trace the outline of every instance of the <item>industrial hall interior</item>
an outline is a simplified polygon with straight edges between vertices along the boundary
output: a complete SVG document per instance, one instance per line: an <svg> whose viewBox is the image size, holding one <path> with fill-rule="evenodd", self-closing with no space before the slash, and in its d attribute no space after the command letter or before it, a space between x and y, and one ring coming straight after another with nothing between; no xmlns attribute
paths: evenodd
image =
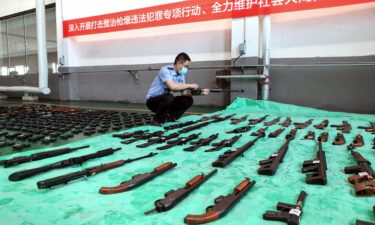
<svg viewBox="0 0 375 225"><path fill-rule="evenodd" d="M179 225L190 224L240 225L375 225L375 0L0 0L0 225Z"/></svg>

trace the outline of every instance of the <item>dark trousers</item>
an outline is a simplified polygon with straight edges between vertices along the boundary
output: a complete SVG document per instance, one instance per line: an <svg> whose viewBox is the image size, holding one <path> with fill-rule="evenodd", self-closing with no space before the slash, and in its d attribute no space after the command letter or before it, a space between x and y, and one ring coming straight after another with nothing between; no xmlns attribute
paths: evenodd
<svg viewBox="0 0 375 225"><path fill-rule="evenodd" d="M170 94L165 94L158 96L149 98L146 103L148 108L153 112L156 113L154 120L160 123L164 123L169 116L173 119L176 120L181 117L186 110L192 106L193 102L193 98L190 96L176 96L176 97Z"/></svg>

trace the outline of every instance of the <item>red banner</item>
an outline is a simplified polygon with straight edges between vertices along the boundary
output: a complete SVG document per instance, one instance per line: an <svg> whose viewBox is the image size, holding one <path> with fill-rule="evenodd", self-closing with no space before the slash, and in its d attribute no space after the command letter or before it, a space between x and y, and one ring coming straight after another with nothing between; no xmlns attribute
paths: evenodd
<svg viewBox="0 0 375 225"><path fill-rule="evenodd" d="M174 3L120 12L84 18L69 20L63 22L64 37L121 31L127 30L170 25L224 19L245 17L287 12L315 9L341 6L371 2L375 2L375 0L220 0L216 1L210 0L190 0L182 2Z"/></svg>

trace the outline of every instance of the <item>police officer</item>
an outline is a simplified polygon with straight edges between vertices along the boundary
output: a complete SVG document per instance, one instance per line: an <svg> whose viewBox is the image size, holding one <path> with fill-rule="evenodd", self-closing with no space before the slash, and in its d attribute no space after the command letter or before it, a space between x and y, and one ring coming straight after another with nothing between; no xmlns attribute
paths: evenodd
<svg viewBox="0 0 375 225"><path fill-rule="evenodd" d="M194 90L198 89L198 84L185 84L185 76L188 71L191 61L190 57L185 53L179 53L176 57L173 65L170 65L162 67L153 81L146 97L147 99L146 104L149 109L156 114L153 121L153 125L159 125L167 121L174 121L181 117L186 110L192 106L193 102L193 98L190 96L174 96L169 92L176 92L190 89ZM209 91L207 89L203 89L203 95L207 95Z"/></svg>

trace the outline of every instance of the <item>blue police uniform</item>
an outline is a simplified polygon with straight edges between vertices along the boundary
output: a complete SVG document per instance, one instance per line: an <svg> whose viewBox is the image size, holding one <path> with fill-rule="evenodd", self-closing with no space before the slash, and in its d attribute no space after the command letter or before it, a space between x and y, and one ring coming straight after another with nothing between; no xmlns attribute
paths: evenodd
<svg viewBox="0 0 375 225"><path fill-rule="evenodd" d="M146 96L146 104L149 109L156 114L153 120L159 124L169 120L173 121L177 119L182 116L185 111L193 104L193 98L190 96L173 96L169 91L167 85L164 83L169 80L173 81L176 84L185 84L185 74L178 74L175 70L173 65L169 65L161 68L157 75L153 81L149 90Z"/></svg>
<svg viewBox="0 0 375 225"><path fill-rule="evenodd" d="M175 70L173 65L169 65L161 68L157 75L153 81L146 97L146 99L150 99L148 98L159 96L168 93L168 89L166 84L164 83L168 80L172 80L174 83L179 84L184 84L185 82L185 75L177 74Z"/></svg>

